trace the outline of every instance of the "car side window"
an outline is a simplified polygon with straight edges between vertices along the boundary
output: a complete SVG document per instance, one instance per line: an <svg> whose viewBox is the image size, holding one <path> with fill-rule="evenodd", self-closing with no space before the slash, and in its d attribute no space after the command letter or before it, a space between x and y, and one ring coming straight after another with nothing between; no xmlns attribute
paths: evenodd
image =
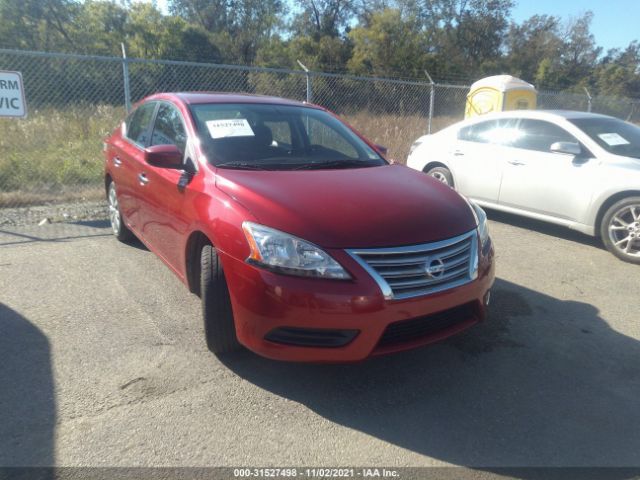
<svg viewBox="0 0 640 480"><path fill-rule="evenodd" d="M156 116L151 139L151 145L176 145L181 152L185 152L187 137L186 133L180 112L172 105L165 103L161 103Z"/></svg>
<svg viewBox="0 0 640 480"><path fill-rule="evenodd" d="M359 156L358 151L346 139L327 124L309 116L304 121L306 132L311 146L319 147L328 150L332 150L349 158L357 159Z"/></svg>
<svg viewBox="0 0 640 480"><path fill-rule="evenodd" d="M494 120L476 123L463 128L459 131L458 138L460 140L496 145L511 146L514 142L517 136L517 131L515 127L516 123L516 119L509 118L505 119Z"/></svg>
<svg viewBox="0 0 640 480"><path fill-rule="evenodd" d="M572 135L562 128L549 122L540 120L528 119L523 119L519 126L519 134L513 145L513 147L543 152L551 152L550 148L553 143L560 142L569 142L578 143L578 140Z"/></svg>
<svg viewBox="0 0 640 480"><path fill-rule="evenodd" d="M487 121L475 123L461 129L458 134L458 139L461 140L479 143L489 143L487 138L486 133L494 129L497 125L497 121L493 120L491 121Z"/></svg>
<svg viewBox="0 0 640 480"><path fill-rule="evenodd" d="M291 148L293 143L292 138L292 134L290 124L286 121L265 121L263 125L270 129L272 133L273 140L278 145L274 145L281 147Z"/></svg>
<svg viewBox="0 0 640 480"><path fill-rule="evenodd" d="M135 112L132 113L126 129L126 137L141 147L146 147L148 140L148 136L149 126L156 106L156 102L149 102L138 107Z"/></svg>

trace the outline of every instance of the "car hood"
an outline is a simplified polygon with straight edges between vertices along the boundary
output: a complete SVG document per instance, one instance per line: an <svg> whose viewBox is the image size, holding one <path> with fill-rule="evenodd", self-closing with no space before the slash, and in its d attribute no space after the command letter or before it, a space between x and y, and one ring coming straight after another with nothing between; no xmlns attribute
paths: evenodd
<svg viewBox="0 0 640 480"><path fill-rule="evenodd" d="M452 189L424 174L400 165L388 165L378 167L347 169L287 171L256 171L217 169L216 186L250 211L259 223L294 235L326 248L358 248L406 245L436 241L462 234L475 228L475 219L466 201Z"/></svg>

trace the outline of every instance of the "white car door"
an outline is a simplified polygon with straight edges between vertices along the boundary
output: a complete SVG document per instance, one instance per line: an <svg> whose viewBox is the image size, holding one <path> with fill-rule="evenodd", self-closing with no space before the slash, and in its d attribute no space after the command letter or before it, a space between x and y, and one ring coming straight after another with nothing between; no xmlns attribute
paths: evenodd
<svg viewBox="0 0 640 480"><path fill-rule="evenodd" d="M503 172L499 198L500 205L526 210L530 212L554 217L568 221L582 222L590 203L594 182L596 181L599 162L583 147L583 155L574 155L552 152L550 148L554 142L570 142L580 144L575 137L559 126L547 121L532 119L522 119L518 126L518 134L512 148L506 148L503 160Z"/></svg>
<svg viewBox="0 0 640 480"><path fill-rule="evenodd" d="M457 139L450 148L449 154L454 176L455 187L457 191L475 200L490 203L497 203L498 201L502 176L503 164L501 160L504 156L505 142L509 137L509 133L513 128L514 120L509 119L483 121L461 128L458 133Z"/></svg>

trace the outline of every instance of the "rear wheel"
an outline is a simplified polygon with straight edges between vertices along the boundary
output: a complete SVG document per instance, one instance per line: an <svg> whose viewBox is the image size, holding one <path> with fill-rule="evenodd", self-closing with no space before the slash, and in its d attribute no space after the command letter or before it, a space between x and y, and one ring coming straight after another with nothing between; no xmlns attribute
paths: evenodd
<svg viewBox="0 0 640 480"><path fill-rule="evenodd" d="M109 185L107 197L109 210L109 217L112 230L117 239L122 242L127 242L133 239L133 234L125 224L120 209L117 195L115 182L112 181Z"/></svg>
<svg viewBox="0 0 640 480"><path fill-rule="evenodd" d="M441 166L437 166L429 169L426 172L428 175L445 184L453 188L453 180L452 175L449 169L445 167Z"/></svg>
<svg viewBox="0 0 640 480"><path fill-rule="evenodd" d="M606 248L617 257L623 260L631 263L640 264L640 197L629 197L615 203L608 209L603 218L600 228L601 237Z"/></svg>
<svg viewBox="0 0 640 480"><path fill-rule="evenodd" d="M220 262L214 248L210 245L204 245L201 251L201 275L200 280L202 307L206 340L208 348L216 355L238 350L240 345L237 339L235 327L227 284Z"/></svg>

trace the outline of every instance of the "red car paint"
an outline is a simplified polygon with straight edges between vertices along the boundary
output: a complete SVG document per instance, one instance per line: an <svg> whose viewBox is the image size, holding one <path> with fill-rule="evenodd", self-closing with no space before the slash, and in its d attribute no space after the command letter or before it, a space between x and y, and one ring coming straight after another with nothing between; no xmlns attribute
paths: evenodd
<svg viewBox="0 0 640 480"><path fill-rule="evenodd" d="M399 165L334 170L254 171L217 168L207 161L196 141L194 145L198 170L186 184L178 187L184 172L149 165L144 160L144 150L128 141L119 128L105 141L105 175L117 183L120 207L127 226L193 290L193 280L190 276L191 239L203 234L213 244L222 263L230 294L237 335L241 344L263 356L283 360L329 362L358 361L370 356L424 345L456 333L484 319L486 295L494 281L493 247L478 248L478 278L464 285L433 294L401 300L387 300L375 280L345 249L407 246L448 239L476 229L475 218L467 202L453 190L423 174ZM352 276L351 280L307 278L278 274L246 262L250 251L242 226L243 221L255 222L297 236L322 248ZM461 322L433 333L390 346L378 346L379 340L389 324L446 310L468 303L472 312ZM155 94L139 102L164 101L174 105L182 115L188 137L196 138L197 130L188 105L200 103L252 103L320 107L277 98L226 94ZM358 336L346 346L334 348L285 345L266 340L265 335L277 327L291 327L360 330ZM376 147L356 132L371 148ZM141 174L147 183L139 181Z"/></svg>

